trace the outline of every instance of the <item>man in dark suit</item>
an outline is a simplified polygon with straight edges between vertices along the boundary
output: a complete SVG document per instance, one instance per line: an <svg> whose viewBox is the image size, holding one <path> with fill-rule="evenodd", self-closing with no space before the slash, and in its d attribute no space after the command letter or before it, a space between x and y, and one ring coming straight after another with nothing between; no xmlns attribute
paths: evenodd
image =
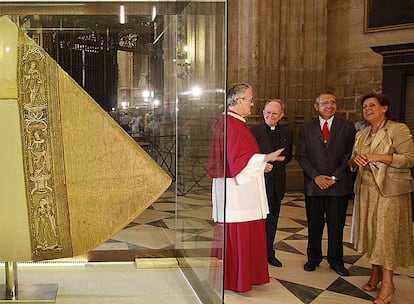
<svg viewBox="0 0 414 304"><path fill-rule="evenodd" d="M285 165L290 162L292 155L292 133L287 126L283 126L277 123L284 117L284 104L278 99L267 100L263 111L264 123L250 128L255 137L260 149L262 153L266 154L284 147L283 155L286 157L284 161L268 163L267 165L269 173L265 173L265 179L267 196L269 209L269 213L266 219L267 249L268 263L277 267L281 267L282 263L276 258L273 246L276 233L279 215L281 206L281 202L284 196L286 187L286 172Z"/></svg>
<svg viewBox="0 0 414 304"><path fill-rule="evenodd" d="M343 231L345 224L347 206L353 190L352 175L347 164L352 152L355 135L355 128L353 123L335 115L337 108L335 95L328 92L317 95L314 106L319 115L316 119L304 125L300 130L297 143L296 158L303 170L306 211L308 227L307 261L304 266L304 271L314 271L322 260L322 253L321 244L323 231L326 221L328 232L328 246L327 259L332 269L342 276L349 276L349 271L344 267L343 256Z"/></svg>

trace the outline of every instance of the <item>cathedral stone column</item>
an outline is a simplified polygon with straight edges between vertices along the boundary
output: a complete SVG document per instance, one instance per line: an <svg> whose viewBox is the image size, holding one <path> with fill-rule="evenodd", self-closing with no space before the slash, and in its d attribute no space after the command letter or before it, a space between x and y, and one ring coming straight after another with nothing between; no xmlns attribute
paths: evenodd
<svg viewBox="0 0 414 304"><path fill-rule="evenodd" d="M227 83L231 84L239 82L246 82L251 84L256 87L258 79L259 47L259 19L258 8L261 1L255 0L228 0L228 76ZM262 2L272 2L266 0Z"/></svg>
<svg viewBox="0 0 414 304"><path fill-rule="evenodd" d="M229 18L228 83L241 82L248 82L254 86L256 103L249 123L258 123L262 121L262 112L264 100L268 98L281 98L286 104L284 121L296 134L303 123L311 119L313 113L313 100L316 94L325 89L326 75L326 66L327 0L311 0L307 1L293 0L262 0L258 1L238 0L229 0ZM301 189L301 171L296 163L292 161L287 170L294 173L287 176L296 181L292 188Z"/></svg>
<svg viewBox="0 0 414 304"><path fill-rule="evenodd" d="M274 0L249 1L245 0L229 0L229 20L228 83L240 82L244 81L250 83L254 86L257 103L255 108L256 120L260 118L264 98L281 98L287 105L286 111L288 124L293 130L312 115L312 106L309 102L325 85L327 13L326 4L327 0L321 1L317 0L305 1L294 0L288 1Z"/></svg>

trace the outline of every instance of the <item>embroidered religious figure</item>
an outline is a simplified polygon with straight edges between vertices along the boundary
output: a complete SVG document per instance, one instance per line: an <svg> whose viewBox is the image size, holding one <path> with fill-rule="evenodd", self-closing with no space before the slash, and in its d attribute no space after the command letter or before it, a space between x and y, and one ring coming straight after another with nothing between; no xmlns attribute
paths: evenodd
<svg viewBox="0 0 414 304"><path fill-rule="evenodd" d="M36 211L35 222L36 240L37 242L36 249L45 250L50 250L58 248L58 239L56 227L56 222L55 215L52 208L49 203L48 198L44 197L39 200L39 205Z"/></svg>

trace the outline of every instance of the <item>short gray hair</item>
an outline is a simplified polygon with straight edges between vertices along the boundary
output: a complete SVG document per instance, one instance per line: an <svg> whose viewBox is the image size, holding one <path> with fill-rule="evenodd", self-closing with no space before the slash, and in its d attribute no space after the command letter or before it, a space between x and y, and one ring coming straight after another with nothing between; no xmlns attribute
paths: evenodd
<svg viewBox="0 0 414 304"><path fill-rule="evenodd" d="M336 95L333 93L329 91L324 91L326 92L322 92L317 95L314 102L318 104L320 101L321 94L322 95L331 95L335 97L336 100Z"/></svg>
<svg viewBox="0 0 414 304"><path fill-rule="evenodd" d="M252 90L252 86L246 83L236 83L238 84L234 84L227 89L226 95L227 107L232 106L236 104L237 99L243 98L245 96L245 92L248 90Z"/></svg>

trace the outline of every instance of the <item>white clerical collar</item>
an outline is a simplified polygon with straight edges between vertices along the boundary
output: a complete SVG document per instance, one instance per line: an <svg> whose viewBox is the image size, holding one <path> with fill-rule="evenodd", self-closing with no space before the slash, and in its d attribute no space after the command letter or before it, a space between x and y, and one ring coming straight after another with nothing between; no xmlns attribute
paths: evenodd
<svg viewBox="0 0 414 304"><path fill-rule="evenodd" d="M240 115L234 112L228 111L227 114L246 123L246 119Z"/></svg>
<svg viewBox="0 0 414 304"><path fill-rule="evenodd" d="M276 128L276 126L270 126L270 130L275 130Z"/></svg>

